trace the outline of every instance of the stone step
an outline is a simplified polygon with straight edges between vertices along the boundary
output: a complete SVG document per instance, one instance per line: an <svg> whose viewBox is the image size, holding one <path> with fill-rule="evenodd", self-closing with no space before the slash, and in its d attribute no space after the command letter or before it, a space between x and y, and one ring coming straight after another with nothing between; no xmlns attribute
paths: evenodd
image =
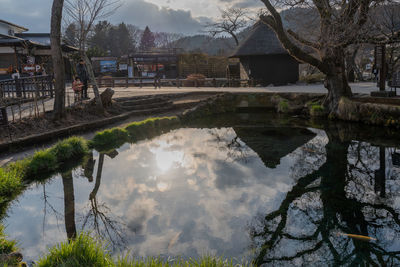
<svg viewBox="0 0 400 267"><path fill-rule="evenodd" d="M169 106L162 107L149 109L140 110L136 110L130 111L130 114L133 115L142 115L155 114L163 112L169 111L175 108L173 105L169 105Z"/></svg>
<svg viewBox="0 0 400 267"><path fill-rule="evenodd" d="M144 104L136 104L126 103L122 105L123 108L127 110L143 110L155 108L159 108L173 105L171 101L165 101L163 102Z"/></svg>
<svg viewBox="0 0 400 267"><path fill-rule="evenodd" d="M135 97L131 97L129 98L125 98L115 99L115 101L122 104L122 103L141 104L153 103L162 102L168 100L167 98L161 97L143 97L139 98Z"/></svg>

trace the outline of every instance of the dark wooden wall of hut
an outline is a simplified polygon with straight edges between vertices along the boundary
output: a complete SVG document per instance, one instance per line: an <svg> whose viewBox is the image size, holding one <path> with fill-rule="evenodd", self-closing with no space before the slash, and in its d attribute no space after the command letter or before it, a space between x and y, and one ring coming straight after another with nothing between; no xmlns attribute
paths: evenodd
<svg viewBox="0 0 400 267"><path fill-rule="evenodd" d="M299 79L299 64L294 58L289 55L282 54L284 55L272 55L250 56L240 57L240 60L243 66L250 78L255 80L259 84L266 86L271 84L276 85L284 85L290 83L296 83Z"/></svg>

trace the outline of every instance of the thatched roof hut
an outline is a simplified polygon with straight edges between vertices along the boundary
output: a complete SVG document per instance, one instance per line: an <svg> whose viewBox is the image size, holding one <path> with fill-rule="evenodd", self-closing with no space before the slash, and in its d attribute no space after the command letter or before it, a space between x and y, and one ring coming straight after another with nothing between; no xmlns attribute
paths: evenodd
<svg viewBox="0 0 400 267"><path fill-rule="evenodd" d="M268 26L260 21L258 21L252 28L250 33L246 39L242 41L231 57L234 58L239 58L241 63L241 79L254 79L258 83L264 85L274 84L275 85L280 85L297 82L299 77L299 63L292 57L288 53L283 47L272 29Z"/></svg>

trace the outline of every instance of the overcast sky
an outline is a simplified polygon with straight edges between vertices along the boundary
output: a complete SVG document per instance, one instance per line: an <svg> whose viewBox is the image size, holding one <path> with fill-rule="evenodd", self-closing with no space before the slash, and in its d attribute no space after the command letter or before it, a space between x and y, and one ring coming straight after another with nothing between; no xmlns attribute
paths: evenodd
<svg viewBox="0 0 400 267"><path fill-rule="evenodd" d="M136 25L143 28L147 25L154 31L161 31L174 32L188 34L194 34L199 33L205 23L211 20L219 15L219 10L230 6L255 8L260 7L261 0L122 0L122 5L115 14L108 18L111 22L116 23L123 22ZM50 14L52 0L0 0L0 18L14 23L29 28L31 32L49 32Z"/></svg>

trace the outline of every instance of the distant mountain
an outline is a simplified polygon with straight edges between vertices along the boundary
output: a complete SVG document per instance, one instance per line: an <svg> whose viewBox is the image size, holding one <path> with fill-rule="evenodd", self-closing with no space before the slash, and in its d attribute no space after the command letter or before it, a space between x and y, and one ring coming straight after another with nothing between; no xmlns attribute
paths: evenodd
<svg viewBox="0 0 400 267"><path fill-rule="evenodd" d="M197 52L204 53L209 55L230 56L236 48L236 45L232 37L224 37L214 38L208 35L195 35L193 36L187 36L180 39L176 41L172 44L173 47L182 48L186 52ZM248 34L251 27L247 28L237 35L240 41L247 37Z"/></svg>

